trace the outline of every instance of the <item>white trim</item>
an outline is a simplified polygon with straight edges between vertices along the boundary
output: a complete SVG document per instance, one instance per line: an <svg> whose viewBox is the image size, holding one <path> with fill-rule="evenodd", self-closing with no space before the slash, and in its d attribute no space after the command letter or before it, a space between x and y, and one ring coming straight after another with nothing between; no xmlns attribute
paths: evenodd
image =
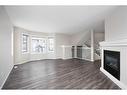
<svg viewBox="0 0 127 95"><path fill-rule="evenodd" d="M86 60L86 61L95 62L90 60L92 59L84 58L74 57L77 59Z"/></svg>
<svg viewBox="0 0 127 95"><path fill-rule="evenodd" d="M83 47L81 48L86 50L87 49L91 50L91 48L89 47Z"/></svg>
<svg viewBox="0 0 127 95"><path fill-rule="evenodd" d="M30 60L26 60L28 61L23 61L13 64L16 65L22 64L32 61Z"/></svg>
<svg viewBox="0 0 127 95"><path fill-rule="evenodd" d="M14 66L15 65L12 65L9 72L4 81L0 88L1 89L2 89L5 83L11 72Z"/></svg>
<svg viewBox="0 0 127 95"><path fill-rule="evenodd" d="M72 48L72 45L62 45L59 47L66 48Z"/></svg>
<svg viewBox="0 0 127 95"><path fill-rule="evenodd" d="M109 78L117 85L122 89L125 89L123 90L127 89L127 88L123 83L118 80L105 70L101 67L100 70L102 72L107 76L109 77L107 78Z"/></svg>
<svg viewBox="0 0 127 95"><path fill-rule="evenodd" d="M83 60L94 62L90 60L91 59L86 58L84 59Z"/></svg>
<svg viewBox="0 0 127 95"><path fill-rule="evenodd" d="M91 50L90 54L91 53L90 57L91 55L91 61L94 62L94 31L92 30L90 30L91 34L91 48L90 46Z"/></svg>
<svg viewBox="0 0 127 95"><path fill-rule="evenodd" d="M47 52L50 53L54 53L55 51L55 38L53 37L47 37ZM50 44L49 39L52 38L53 40L53 51L51 51L49 50Z"/></svg>
<svg viewBox="0 0 127 95"><path fill-rule="evenodd" d="M37 55L41 54L44 55L42 54L47 54L47 52L31 52L32 55L37 54Z"/></svg>
<svg viewBox="0 0 127 95"><path fill-rule="evenodd" d="M27 33L22 33L21 38L21 50L22 54L28 54L30 52L29 49L29 43L30 45L29 40L29 34ZM27 41L27 51L25 51L27 52L23 51L23 35L27 35L28 39L27 37L28 40Z"/></svg>
<svg viewBox="0 0 127 95"><path fill-rule="evenodd" d="M46 36L42 37L37 37L31 36L31 40L34 40L32 39L36 40L39 39L37 40L47 39L47 37Z"/></svg>
<svg viewBox="0 0 127 95"><path fill-rule="evenodd" d="M62 58L63 60L72 59L74 58Z"/></svg>
<svg viewBox="0 0 127 95"><path fill-rule="evenodd" d="M24 63L30 62L42 60L47 60L47 58L45 59L37 59L33 60L31 59L27 61L23 61L15 64L14 65L26 64ZM63 59L61 58L50 58L51 59ZM71 59L73 58L68 58ZM49 58L48 58L48 59L49 59Z"/></svg>
<svg viewBox="0 0 127 95"><path fill-rule="evenodd" d="M127 46L127 39L125 39L123 40L110 41L106 41L98 43L101 45L99 46L111 46L112 47L117 46L121 47L120 46L124 47L122 46Z"/></svg>

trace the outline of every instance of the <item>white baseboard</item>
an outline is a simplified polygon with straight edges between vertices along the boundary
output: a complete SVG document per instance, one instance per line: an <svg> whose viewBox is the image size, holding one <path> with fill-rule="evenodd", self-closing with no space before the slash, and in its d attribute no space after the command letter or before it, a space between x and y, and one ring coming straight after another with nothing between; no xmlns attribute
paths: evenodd
<svg viewBox="0 0 127 95"><path fill-rule="evenodd" d="M25 63L35 61L44 60L46 59L35 59L31 60L32 59L25 61L18 62L20 63L15 63L14 65L24 64ZM57 59L55 58L50 58L53 59Z"/></svg>
<svg viewBox="0 0 127 95"><path fill-rule="evenodd" d="M10 74L12 70L14 65L12 65L5 79L3 83L0 87L0 89L2 89L6 81Z"/></svg>
<svg viewBox="0 0 127 95"><path fill-rule="evenodd" d="M125 89L123 90L127 89L127 88L123 83L118 80L105 70L101 67L100 70L102 72L107 76L109 77L107 78L109 78L117 85L122 89Z"/></svg>
<svg viewBox="0 0 127 95"><path fill-rule="evenodd" d="M75 58L84 60L93 62L95 61L91 61L91 59L84 58L80 58L76 57Z"/></svg>
<svg viewBox="0 0 127 95"><path fill-rule="evenodd" d="M24 61L17 63L13 64L15 65L18 65L26 63L32 61L30 60L28 61Z"/></svg>
<svg viewBox="0 0 127 95"><path fill-rule="evenodd" d="M92 63L91 59L88 59L86 58L82 60L84 60L91 61Z"/></svg>
<svg viewBox="0 0 127 95"><path fill-rule="evenodd" d="M62 58L64 60L71 59L73 58Z"/></svg>

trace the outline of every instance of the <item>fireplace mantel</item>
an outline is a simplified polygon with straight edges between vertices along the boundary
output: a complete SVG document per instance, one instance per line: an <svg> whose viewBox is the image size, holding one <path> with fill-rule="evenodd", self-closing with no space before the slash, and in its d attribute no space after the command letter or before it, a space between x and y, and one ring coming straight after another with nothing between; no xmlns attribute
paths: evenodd
<svg viewBox="0 0 127 95"><path fill-rule="evenodd" d="M110 41L106 41L100 42L100 46L103 47L108 47L106 46L115 47L127 47L127 39L125 39L123 40Z"/></svg>
<svg viewBox="0 0 127 95"><path fill-rule="evenodd" d="M122 40L110 41L108 41L100 42L101 54L101 66L100 70L107 76L115 83L121 88L123 89L127 89L127 39ZM104 69L104 50L119 51L120 53L120 80L118 80L109 73Z"/></svg>

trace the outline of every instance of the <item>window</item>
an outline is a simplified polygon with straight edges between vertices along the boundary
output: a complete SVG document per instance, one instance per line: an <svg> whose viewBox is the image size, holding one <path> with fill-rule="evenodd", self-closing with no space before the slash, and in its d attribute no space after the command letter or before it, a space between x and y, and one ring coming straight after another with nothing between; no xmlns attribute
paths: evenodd
<svg viewBox="0 0 127 95"><path fill-rule="evenodd" d="M45 53L46 51L46 39L44 38L32 38L32 52L35 53Z"/></svg>
<svg viewBox="0 0 127 95"><path fill-rule="evenodd" d="M53 52L54 50L54 38L52 37L47 37L39 38L33 37L31 41L32 41L31 44L32 49L32 53L42 53Z"/></svg>
<svg viewBox="0 0 127 95"><path fill-rule="evenodd" d="M53 37L49 37L48 40L48 50L49 52L53 52L54 50L54 38Z"/></svg>
<svg viewBox="0 0 127 95"><path fill-rule="evenodd" d="M28 35L24 34L22 34L22 51L23 53L28 52Z"/></svg>

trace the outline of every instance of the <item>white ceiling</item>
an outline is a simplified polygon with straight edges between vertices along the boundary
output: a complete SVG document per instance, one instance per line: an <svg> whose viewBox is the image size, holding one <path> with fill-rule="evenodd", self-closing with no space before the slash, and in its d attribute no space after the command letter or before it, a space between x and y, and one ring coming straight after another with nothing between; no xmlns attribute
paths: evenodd
<svg viewBox="0 0 127 95"><path fill-rule="evenodd" d="M104 26L103 22L104 18L113 10L117 7L113 6L5 6L5 8L11 20L14 25L28 30L40 32L53 33L65 33L70 34L78 32L84 31L87 29L92 28L94 27L99 29L97 30L102 30L103 24Z"/></svg>

